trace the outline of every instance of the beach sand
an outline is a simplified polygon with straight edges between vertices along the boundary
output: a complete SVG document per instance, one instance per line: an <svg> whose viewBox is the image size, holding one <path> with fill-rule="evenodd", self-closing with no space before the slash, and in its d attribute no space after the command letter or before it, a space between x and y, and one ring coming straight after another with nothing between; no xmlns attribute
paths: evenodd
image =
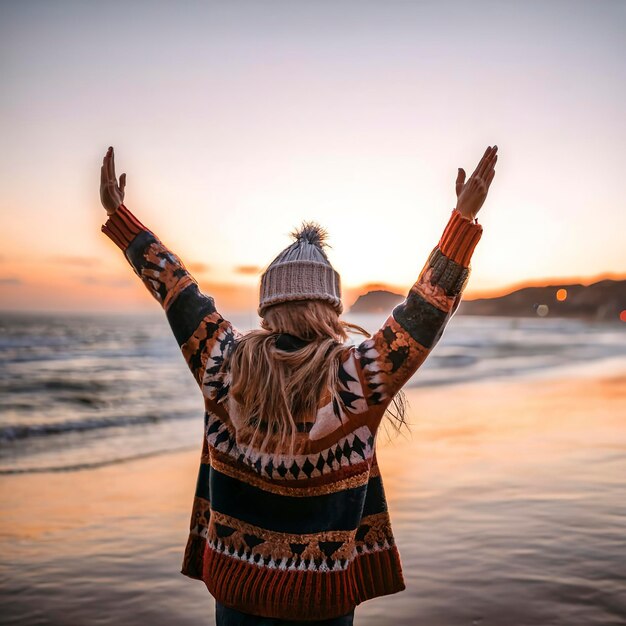
<svg viewBox="0 0 626 626"><path fill-rule="evenodd" d="M357 606L355 624L504 625L538 624L626 624L626 520L626 369L607 374L490 381L405 390L410 406L411 436L386 441L384 431L379 434L378 454L396 538L404 564L407 591ZM0 544L1 610L3 624L214 624L214 602L203 584L180 574L200 453L200 440L197 448L88 470L9 475L1 478ZM201 400L197 419L202 419Z"/></svg>

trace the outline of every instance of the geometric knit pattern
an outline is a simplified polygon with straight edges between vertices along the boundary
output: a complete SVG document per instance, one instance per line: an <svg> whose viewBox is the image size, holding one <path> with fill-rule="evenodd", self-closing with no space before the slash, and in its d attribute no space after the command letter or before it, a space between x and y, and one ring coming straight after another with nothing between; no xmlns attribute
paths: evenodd
<svg viewBox="0 0 626 626"><path fill-rule="evenodd" d="M180 259L122 203L101 229L122 251L137 276L162 307L185 360L201 392L204 403L204 431L200 461L181 573L204 582L211 594L223 604L244 612L282 619L322 620L344 615L364 600L405 590L401 561L392 530L383 482L376 457L377 430L391 400L431 353L458 307L469 278L471 256L482 234L482 226L465 218L454 208L442 235L404 301L395 307L377 332L357 345L347 345L339 369L337 399L329 391L323 395L316 416L297 425L297 454L243 453L250 436L240 421L236 402L229 396L230 374L221 365L242 334L220 315L211 296L205 295Z"/></svg>

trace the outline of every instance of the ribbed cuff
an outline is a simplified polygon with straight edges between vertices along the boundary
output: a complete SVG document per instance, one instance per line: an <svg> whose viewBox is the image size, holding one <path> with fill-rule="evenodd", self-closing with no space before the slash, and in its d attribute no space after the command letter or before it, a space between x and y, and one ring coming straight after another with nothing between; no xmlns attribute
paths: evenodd
<svg viewBox="0 0 626 626"><path fill-rule="evenodd" d="M457 263L466 267L468 266L475 248L482 235L483 229L482 225L477 223L473 223L470 219L463 217L458 209L454 208L438 245L439 248L443 254Z"/></svg>
<svg viewBox="0 0 626 626"><path fill-rule="evenodd" d="M125 251L136 236L141 232L150 230L140 222L124 204L121 204L116 211L107 220L101 227L101 231L114 241L118 247Z"/></svg>

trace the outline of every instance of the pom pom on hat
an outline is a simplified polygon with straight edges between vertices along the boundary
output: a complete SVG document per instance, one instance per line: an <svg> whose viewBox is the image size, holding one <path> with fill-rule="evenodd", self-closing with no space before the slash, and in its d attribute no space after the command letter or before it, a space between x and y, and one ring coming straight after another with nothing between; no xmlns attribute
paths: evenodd
<svg viewBox="0 0 626 626"><path fill-rule="evenodd" d="M328 234L326 230L316 222L310 221L304 221L298 229L294 229L290 234L297 242L306 242L310 244L318 246L320 248L330 246L327 242Z"/></svg>

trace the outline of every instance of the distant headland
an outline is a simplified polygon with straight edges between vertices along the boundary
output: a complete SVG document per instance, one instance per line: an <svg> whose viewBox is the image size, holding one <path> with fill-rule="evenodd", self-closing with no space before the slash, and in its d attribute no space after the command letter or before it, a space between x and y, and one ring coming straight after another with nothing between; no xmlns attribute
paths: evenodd
<svg viewBox="0 0 626 626"><path fill-rule="evenodd" d="M593 321L626 321L626 280L617 280L605 279L586 286L579 283L524 287L502 296L469 300L463 299L456 314L491 316L579 318ZM359 296L348 312L353 313L381 313L389 310L404 300L406 295L378 289Z"/></svg>

